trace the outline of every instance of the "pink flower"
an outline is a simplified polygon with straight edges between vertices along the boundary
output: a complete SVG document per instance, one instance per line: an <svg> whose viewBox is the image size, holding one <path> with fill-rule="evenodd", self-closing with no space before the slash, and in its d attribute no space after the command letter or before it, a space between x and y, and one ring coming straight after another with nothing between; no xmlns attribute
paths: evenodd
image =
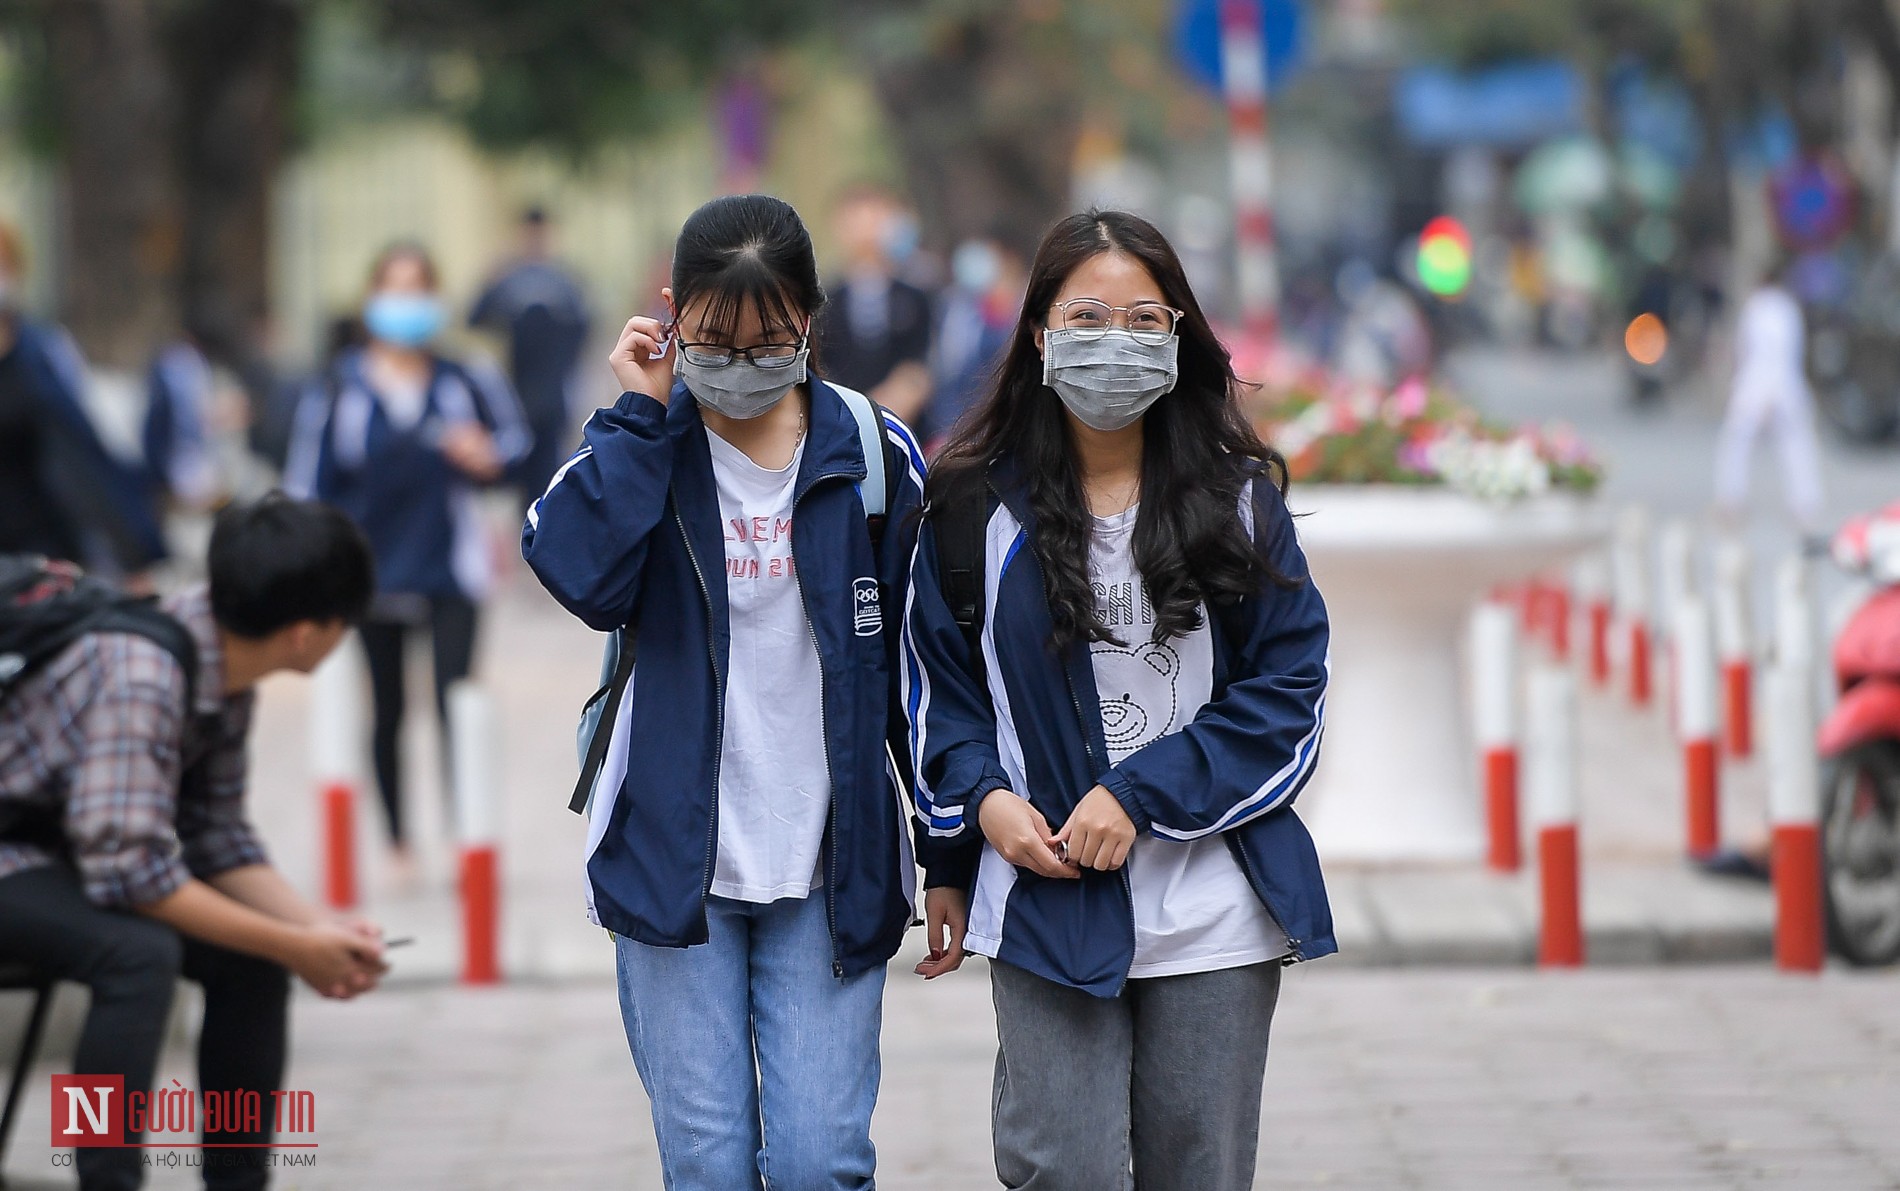
<svg viewBox="0 0 1900 1191"><path fill-rule="evenodd" d="M1422 416L1426 412L1429 396L1428 389L1421 378L1414 376L1406 379L1394 391L1391 397L1392 409L1403 419L1410 419Z"/></svg>

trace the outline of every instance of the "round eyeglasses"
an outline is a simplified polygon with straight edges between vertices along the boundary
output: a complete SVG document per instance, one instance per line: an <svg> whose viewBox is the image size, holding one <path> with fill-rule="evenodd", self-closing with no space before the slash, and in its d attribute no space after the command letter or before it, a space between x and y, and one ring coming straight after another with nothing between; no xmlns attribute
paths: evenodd
<svg viewBox="0 0 1900 1191"><path fill-rule="evenodd" d="M1173 336L1183 312L1159 303L1140 303L1130 307L1117 307L1093 298L1079 298L1056 304L1050 308L1055 312L1054 328L1073 332L1080 339L1096 339L1111 328L1126 330L1139 342L1156 346Z"/></svg>

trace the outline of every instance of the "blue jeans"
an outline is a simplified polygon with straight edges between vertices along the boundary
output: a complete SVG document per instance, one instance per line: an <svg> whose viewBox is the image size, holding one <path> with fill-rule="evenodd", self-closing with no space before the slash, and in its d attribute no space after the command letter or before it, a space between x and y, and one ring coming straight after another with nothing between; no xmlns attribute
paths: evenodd
<svg viewBox="0 0 1900 1191"><path fill-rule="evenodd" d="M815 889L809 897L758 905L711 897L707 904L709 942L685 949L653 947L617 936L620 1003L633 1058L649 1097L667 1191L837 1191L874 1188L875 1152L868 1132L880 1080L879 1041L885 970L881 967L849 979L835 978L823 891Z"/></svg>

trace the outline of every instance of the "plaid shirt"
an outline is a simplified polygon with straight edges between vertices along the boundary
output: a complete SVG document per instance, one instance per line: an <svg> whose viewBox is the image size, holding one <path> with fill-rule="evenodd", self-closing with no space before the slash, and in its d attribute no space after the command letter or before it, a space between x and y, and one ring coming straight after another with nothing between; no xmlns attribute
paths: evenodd
<svg viewBox="0 0 1900 1191"><path fill-rule="evenodd" d="M64 860L78 868L88 899L101 906L123 907L150 903L173 893L191 877L206 878L237 867L267 862L260 841L245 818L246 742L254 704L252 691L225 696L222 652L206 589L201 584L166 601L164 608L188 628L198 644L199 672L191 714L185 714L187 679L173 655L147 637L121 633L90 634L76 642L0 704L0 820L13 824L11 840L0 840L0 876Z"/></svg>

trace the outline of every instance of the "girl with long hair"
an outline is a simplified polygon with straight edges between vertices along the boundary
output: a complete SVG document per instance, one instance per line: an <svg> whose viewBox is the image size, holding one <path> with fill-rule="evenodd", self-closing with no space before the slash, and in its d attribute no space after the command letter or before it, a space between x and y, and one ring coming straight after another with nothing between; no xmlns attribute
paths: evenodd
<svg viewBox="0 0 1900 1191"><path fill-rule="evenodd" d="M1243 387L1196 301L1174 250L1149 222L1108 210L1065 218L1043 240L995 390L960 426L934 466L906 612L904 669L919 819L938 840L967 840L977 864L968 907L933 905L932 938L944 927L970 951L989 957L999 1037L993 1119L997 1171L1006 1187L1234 1191L1252 1186L1268 1035L1285 965L1336 951L1317 855L1291 803L1314 769L1327 681L1328 622L1286 510L1284 461L1254 435L1237 402Z"/></svg>

